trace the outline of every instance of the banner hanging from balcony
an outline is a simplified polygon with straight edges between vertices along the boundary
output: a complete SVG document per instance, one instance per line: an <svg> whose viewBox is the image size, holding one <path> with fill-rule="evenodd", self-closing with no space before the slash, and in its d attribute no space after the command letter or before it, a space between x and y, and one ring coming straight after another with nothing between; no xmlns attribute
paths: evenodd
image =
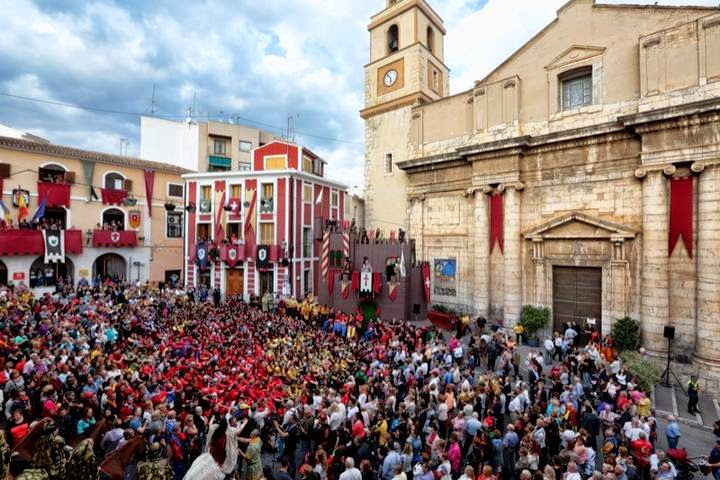
<svg viewBox="0 0 720 480"><path fill-rule="evenodd" d="M244 250L240 249L244 246L235 244L229 244L221 246L221 255L225 261L228 266L232 268L239 262L244 261Z"/></svg>
<svg viewBox="0 0 720 480"><path fill-rule="evenodd" d="M269 267L270 257L270 249L268 245L258 245L256 249L256 258L257 268L261 268L260 269Z"/></svg>
<svg viewBox="0 0 720 480"><path fill-rule="evenodd" d="M199 242L196 246L196 264L199 268L203 269L207 268L209 263L208 252L208 245L204 242Z"/></svg>
<svg viewBox="0 0 720 480"><path fill-rule="evenodd" d="M397 298L398 294L398 290L399 282L395 281L396 282L389 282L388 285L388 296L390 300L394 302Z"/></svg>
<svg viewBox="0 0 720 480"><path fill-rule="evenodd" d="M245 220L244 231L245 247L246 257L253 259L255 257L256 239L255 227L256 213L257 193L254 182L249 182L247 183L253 187L247 189L247 196L250 200L250 205L248 206L247 213Z"/></svg>
<svg viewBox="0 0 720 480"><path fill-rule="evenodd" d="M97 229L93 230L92 239L92 243L93 247L113 247L117 248L122 247L130 247L132 248L137 246L137 232L133 230L122 230L118 231Z"/></svg>
<svg viewBox="0 0 720 480"><path fill-rule="evenodd" d="M102 203L106 205L122 205L128 196L128 192L124 190L110 189L106 189L101 189Z"/></svg>
<svg viewBox="0 0 720 480"><path fill-rule="evenodd" d="M145 171L144 173L146 200L148 211L148 216L152 218L152 202L154 187L154 179L155 171Z"/></svg>
<svg viewBox="0 0 720 480"><path fill-rule="evenodd" d="M226 217L224 208L226 196L225 181L216 181L214 190L215 192L215 223L214 242L220 243L225 240L225 219Z"/></svg>
<svg viewBox="0 0 720 480"><path fill-rule="evenodd" d="M56 262L65 263L64 235L62 230L42 230L45 248L44 261L45 264L54 263Z"/></svg>
<svg viewBox="0 0 720 480"><path fill-rule="evenodd" d="M491 195L489 200L490 206L490 252L491 254L496 243L497 243L502 254L504 250L504 239L503 228L504 214L503 195Z"/></svg>
<svg viewBox="0 0 720 480"><path fill-rule="evenodd" d="M61 206L69 208L70 206L70 195L71 185L67 184L43 182L38 182L37 186L38 190L38 201L40 204L43 200L47 201L46 205L50 207Z"/></svg>
<svg viewBox="0 0 720 480"><path fill-rule="evenodd" d="M686 177L684 178L674 178L670 180L670 214L669 237L669 247L668 254L671 255L678 241L681 236L686 249L690 258L692 258L693 212L693 177Z"/></svg>
<svg viewBox="0 0 720 480"><path fill-rule="evenodd" d="M93 186L93 182L95 163L91 161L83 160L82 165L85 177L86 184L88 185L88 201L94 200L98 200L99 198Z"/></svg>
<svg viewBox="0 0 720 480"><path fill-rule="evenodd" d="M321 264L322 278L326 281L328 277L329 265L329 247L330 233L326 230L323 234L322 245L321 260Z"/></svg>
<svg viewBox="0 0 720 480"><path fill-rule="evenodd" d="M142 222L142 214L140 210L132 210L128 212L128 222L130 227L134 229L138 229Z"/></svg>

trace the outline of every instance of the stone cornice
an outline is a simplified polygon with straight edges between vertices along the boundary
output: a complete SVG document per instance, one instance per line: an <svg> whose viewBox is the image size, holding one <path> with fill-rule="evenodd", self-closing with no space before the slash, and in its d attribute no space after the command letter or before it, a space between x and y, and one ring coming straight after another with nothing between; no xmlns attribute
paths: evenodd
<svg viewBox="0 0 720 480"><path fill-rule="evenodd" d="M419 101L427 103L432 101L432 98L422 92L417 92L385 102L364 109L359 112L361 117L365 120L377 115L404 107L410 106Z"/></svg>
<svg viewBox="0 0 720 480"><path fill-rule="evenodd" d="M710 123L715 122L720 122L720 97L710 99L638 113L636 114L619 117L618 122L625 127L639 133L644 133L656 131Z"/></svg>

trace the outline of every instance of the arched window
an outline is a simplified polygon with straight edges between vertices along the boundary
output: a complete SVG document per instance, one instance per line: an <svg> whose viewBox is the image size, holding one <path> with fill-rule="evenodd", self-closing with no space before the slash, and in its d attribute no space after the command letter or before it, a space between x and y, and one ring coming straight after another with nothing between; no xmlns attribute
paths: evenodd
<svg viewBox="0 0 720 480"><path fill-rule="evenodd" d="M388 53L390 54L395 52L399 50L399 27L395 24L388 29L387 35Z"/></svg>
<svg viewBox="0 0 720 480"><path fill-rule="evenodd" d="M40 256L30 265L29 282L31 287L50 287L55 286L61 279L64 284L73 284L74 266L73 262L66 256L65 263L58 262L54 262L47 264L44 263L44 256Z"/></svg>
<svg viewBox="0 0 720 480"><path fill-rule="evenodd" d="M99 280L104 281L108 279L121 282L126 279L127 271L127 262L122 256L112 253L108 253L100 256L93 262L93 280Z"/></svg>
<svg viewBox="0 0 720 480"><path fill-rule="evenodd" d="M63 183L65 180L65 174L66 170L63 166L56 164L47 164L39 168L39 178L41 182L58 183Z"/></svg>
<svg viewBox="0 0 720 480"><path fill-rule="evenodd" d="M426 34L427 36L427 46L428 50L432 53L434 53L434 34L433 30L431 26L429 26L428 25Z"/></svg>
<svg viewBox="0 0 720 480"><path fill-rule="evenodd" d="M110 172L105 175L104 188L107 189L120 190L124 190L125 184L125 177L118 173Z"/></svg>
<svg viewBox="0 0 720 480"><path fill-rule="evenodd" d="M102 229L125 230L125 213L121 210L117 208L111 208L104 211L102 215Z"/></svg>

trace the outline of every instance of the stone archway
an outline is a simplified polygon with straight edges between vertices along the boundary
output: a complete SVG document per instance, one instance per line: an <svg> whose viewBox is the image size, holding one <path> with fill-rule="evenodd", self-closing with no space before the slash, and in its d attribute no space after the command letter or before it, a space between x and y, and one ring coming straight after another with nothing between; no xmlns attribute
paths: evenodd
<svg viewBox="0 0 720 480"><path fill-rule="evenodd" d="M99 276L103 281L107 279L125 281L127 277L127 261L121 256L114 253L108 253L99 256L93 263L93 278L95 279Z"/></svg>

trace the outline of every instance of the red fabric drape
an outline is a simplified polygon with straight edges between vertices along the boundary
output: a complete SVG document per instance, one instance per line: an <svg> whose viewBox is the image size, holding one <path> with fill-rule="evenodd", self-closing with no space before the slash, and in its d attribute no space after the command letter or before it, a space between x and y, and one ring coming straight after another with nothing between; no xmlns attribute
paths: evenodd
<svg viewBox="0 0 720 480"><path fill-rule="evenodd" d="M424 288L425 296L427 303L431 303L431 295L430 266L428 263L423 263L422 268L421 266L423 284Z"/></svg>
<svg viewBox="0 0 720 480"><path fill-rule="evenodd" d="M331 298L334 290L335 276L335 271L331 269L328 273L328 293Z"/></svg>
<svg viewBox="0 0 720 480"><path fill-rule="evenodd" d="M504 212L503 195L491 195L489 200L490 204L490 252L491 254L496 242L498 243L501 253L504 251L504 239L503 230Z"/></svg>
<svg viewBox="0 0 720 480"><path fill-rule="evenodd" d="M137 247L137 233L133 230L116 231L106 230L93 230L92 241L92 247Z"/></svg>
<svg viewBox="0 0 720 480"><path fill-rule="evenodd" d="M154 177L155 171L145 171L144 173L146 197L148 212L149 217L152 217L152 204L154 181Z"/></svg>
<svg viewBox="0 0 720 480"><path fill-rule="evenodd" d="M44 198L47 198L47 207L59 206L70 207L70 194L71 184L63 184L44 182L38 182L37 186L38 190L38 206Z"/></svg>
<svg viewBox="0 0 720 480"><path fill-rule="evenodd" d="M341 292L342 298L347 299L349 295L350 289L350 282L344 281L345 282L341 282Z"/></svg>
<svg viewBox="0 0 720 480"><path fill-rule="evenodd" d="M388 287L388 296L390 300L394 302L397 298L398 294L398 283L390 283Z"/></svg>
<svg viewBox="0 0 720 480"><path fill-rule="evenodd" d="M376 295L380 294L382 290L381 279L381 274L378 272L374 272L373 275L373 291Z"/></svg>
<svg viewBox="0 0 720 480"><path fill-rule="evenodd" d="M102 203L106 205L121 205L128 196L128 192L124 190L108 189L101 189Z"/></svg>
<svg viewBox="0 0 720 480"><path fill-rule="evenodd" d="M353 273L352 271L352 290L356 292L358 291L359 287L360 280L360 276L358 271L354 271Z"/></svg>
<svg viewBox="0 0 720 480"><path fill-rule="evenodd" d="M682 236L683 242L687 251L689 256L692 257L693 214L693 181L692 177L687 177L683 178L670 179L670 214L669 237L669 255L672 253L680 236Z"/></svg>
<svg viewBox="0 0 720 480"><path fill-rule="evenodd" d="M0 256L33 255L40 255L44 253L45 247L41 230L23 230L16 230L0 231ZM66 254L82 254L83 250L83 236L81 230L66 230L64 233L65 250Z"/></svg>

